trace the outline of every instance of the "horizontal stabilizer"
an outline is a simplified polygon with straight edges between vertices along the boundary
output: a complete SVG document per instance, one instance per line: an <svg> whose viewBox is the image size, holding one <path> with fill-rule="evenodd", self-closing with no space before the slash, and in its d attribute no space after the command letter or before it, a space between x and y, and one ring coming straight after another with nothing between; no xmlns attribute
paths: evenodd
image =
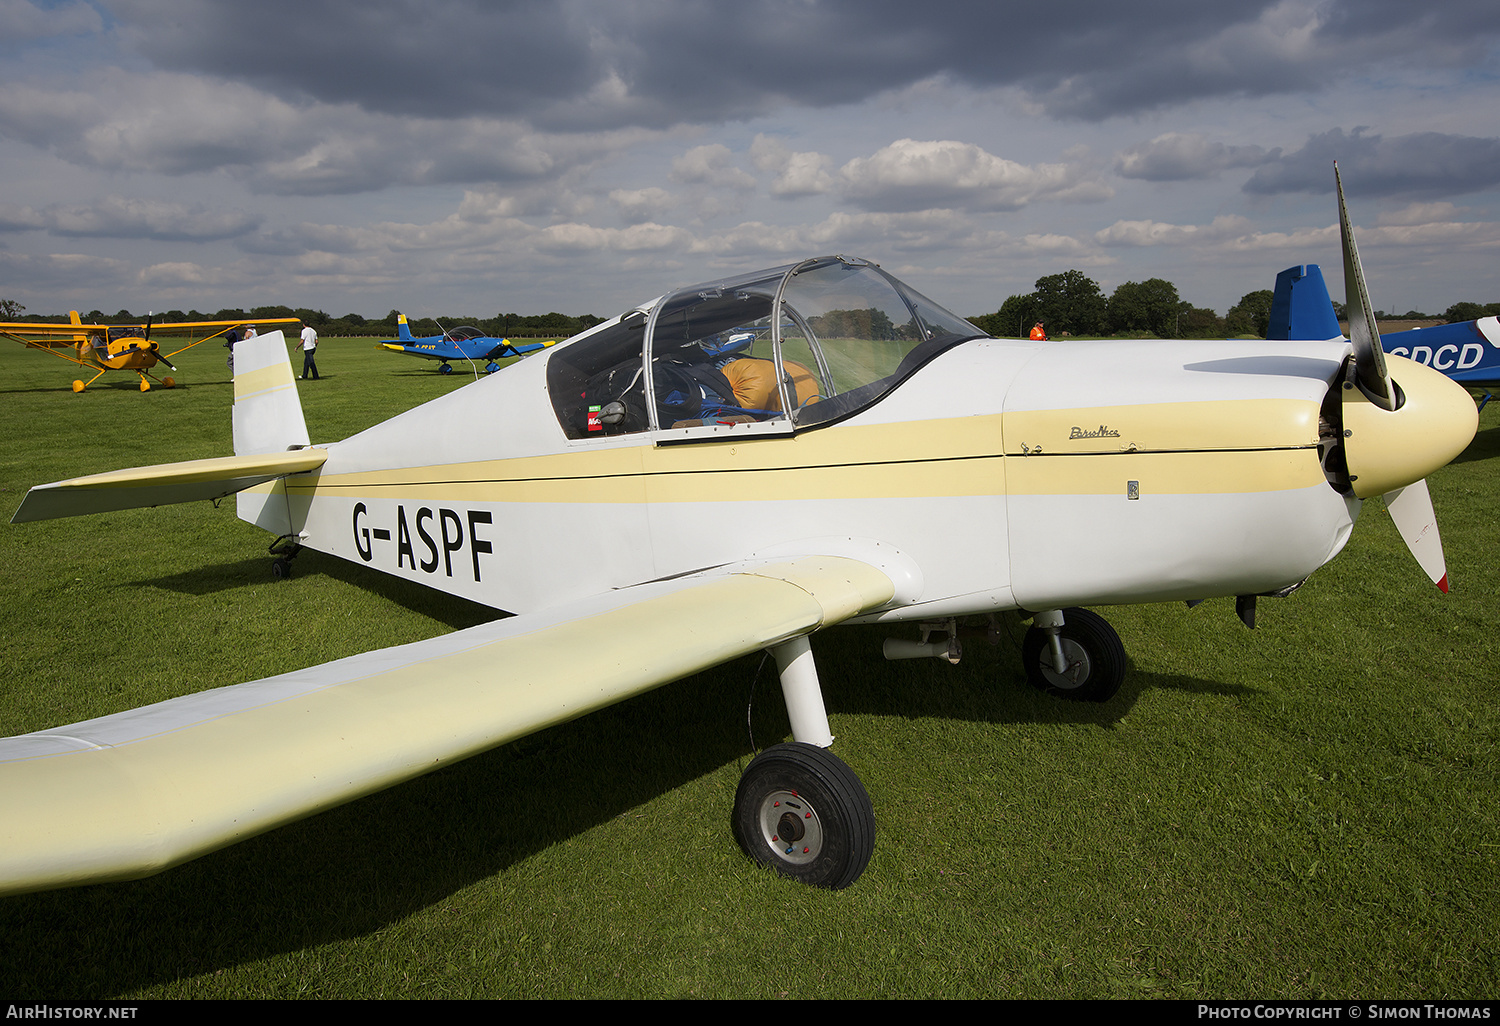
<svg viewBox="0 0 1500 1026"><path fill-rule="evenodd" d="M560 723L696 672L880 607L894 595L888 576L861 561L837 557L807 557L782 563L727 569L615 591L550 611L498 620L430 640L368 653L253 682L192 694L151 706L0 741L0 895L149 875L281 825L443 767L550 725Z"/></svg>
<svg viewBox="0 0 1500 1026"><path fill-rule="evenodd" d="M163 505L205 499L216 499L287 475L311 471L321 467L328 455L324 449L304 449L295 451L216 458L120 470L32 487L12 519L12 524L95 513Z"/></svg>

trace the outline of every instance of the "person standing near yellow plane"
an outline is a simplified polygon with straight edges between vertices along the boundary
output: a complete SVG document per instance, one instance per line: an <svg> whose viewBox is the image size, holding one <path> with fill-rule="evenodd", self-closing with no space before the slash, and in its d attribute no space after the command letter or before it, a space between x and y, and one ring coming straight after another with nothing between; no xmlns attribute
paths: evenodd
<svg viewBox="0 0 1500 1026"><path fill-rule="evenodd" d="M300 346L304 353L304 363L301 375L301 380L306 380L310 370L313 379L318 380L319 376L314 357L318 339L316 331L307 323L303 321Z"/></svg>

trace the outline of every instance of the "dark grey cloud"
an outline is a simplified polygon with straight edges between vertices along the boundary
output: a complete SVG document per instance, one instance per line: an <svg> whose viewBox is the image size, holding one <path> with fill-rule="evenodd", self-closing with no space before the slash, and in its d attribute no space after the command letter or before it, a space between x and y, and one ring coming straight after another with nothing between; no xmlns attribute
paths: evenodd
<svg viewBox="0 0 1500 1026"><path fill-rule="evenodd" d="M977 87L1018 86L1054 115L1097 120L1209 96L1277 94L1316 87L1372 60L1478 62L1500 31L1500 6L1475 2L1436 12L1409 3L1356 4L1354 0L1250 0L1234 5L1187 0L1078 0L1020 5L978 0L913 4L906 0L740 0L735 4L641 0L296 0L103 0L139 51L163 68L188 69L252 84L294 102L350 103L369 111L437 118L475 116L522 119L546 130L575 130L628 125L654 127L755 116L788 104L823 106L851 102L938 76Z"/></svg>
<svg viewBox="0 0 1500 1026"><path fill-rule="evenodd" d="M17 231L43 230L59 236L77 238L111 238L206 242L239 237L255 230L263 218L242 212L211 209L201 204L187 205L158 201L110 196L88 204L53 204L39 210L0 203L0 230Z"/></svg>
<svg viewBox="0 0 1500 1026"><path fill-rule="evenodd" d="M1418 199L1438 199L1484 190L1500 185L1500 140L1429 132L1387 138L1358 127L1346 134L1341 128L1310 137L1302 149L1279 156L1259 168L1244 185L1244 192L1261 195L1295 192L1319 194L1333 192L1333 163L1337 160L1347 186L1362 195Z"/></svg>
<svg viewBox="0 0 1500 1026"><path fill-rule="evenodd" d="M0 46L16 44L34 40L67 36L87 35L99 32L103 27L103 20L95 9L80 0L72 0L40 6L18 0L4 0L0 5Z"/></svg>

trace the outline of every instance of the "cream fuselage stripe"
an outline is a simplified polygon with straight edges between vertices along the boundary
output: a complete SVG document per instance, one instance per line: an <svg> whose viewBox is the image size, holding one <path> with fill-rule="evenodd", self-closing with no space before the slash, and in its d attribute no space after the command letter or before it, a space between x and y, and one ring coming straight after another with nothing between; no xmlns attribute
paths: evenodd
<svg viewBox="0 0 1500 1026"><path fill-rule="evenodd" d="M1172 404L1180 436L1200 443L1171 446L1160 425L1174 419L1157 406L1149 408L1158 427L1151 431L1167 451L1046 452L1027 455L1005 454L999 415L897 424L839 427L787 437L750 437L657 448L644 436L640 445L472 463L350 474L325 474L287 481L291 492L441 502L604 503L687 502L1043 494L1125 494L1127 481L1136 481L1144 494L1238 493L1304 488L1324 480L1316 452L1316 408L1312 408L1311 439L1306 417L1312 404L1269 401L1244 405L1231 418L1238 421L1255 411L1281 414L1281 428L1251 419L1248 434L1261 445L1224 449L1201 445L1200 431L1214 441L1229 441L1227 429L1202 426L1209 404ZM1099 422L1099 410L1044 411L1051 424Z"/></svg>

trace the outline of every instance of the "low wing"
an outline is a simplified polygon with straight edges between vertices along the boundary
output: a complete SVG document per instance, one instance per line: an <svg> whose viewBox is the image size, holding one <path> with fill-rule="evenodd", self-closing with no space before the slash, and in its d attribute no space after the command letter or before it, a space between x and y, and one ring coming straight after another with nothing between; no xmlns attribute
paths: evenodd
<svg viewBox="0 0 1500 1026"><path fill-rule="evenodd" d="M890 600L894 587L884 573L860 561L839 557L808 557L783 563L716 571L622 590L546 612L500 620L423 642L377 651L279 676L187 696L132 711L0 741L0 895L146 876L281 825L407 780L706 668L877 608Z"/></svg>
<svg viewBox="0 0 1500 1026"><path fill-rule="evenodd" d="M320 449L301 449L296 451L214 458L109 472L32 487L12 518L12 524L25 522L206 499L216 499L291 474L313 471L327 460L327 451Z"/></svg>

